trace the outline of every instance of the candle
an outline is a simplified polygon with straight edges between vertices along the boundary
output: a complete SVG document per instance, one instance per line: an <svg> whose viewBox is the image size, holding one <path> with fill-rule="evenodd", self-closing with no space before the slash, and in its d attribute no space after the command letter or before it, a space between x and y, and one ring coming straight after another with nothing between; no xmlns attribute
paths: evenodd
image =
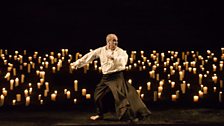
<svg viewBox="0 0 224 126"><path fill-rule="evenodd" d="M16 101L19 102L21 101L21 94L16 94Z"/></svg>
<svg viewBox="0 0 224 126"><path fill-rule="evenodd" d="M147 82L147 90L150 90L151 88L151 82Z"/></svg>
<svg viewBox="0 0 224 126"><path fill-rule="evenodd" d="M100 73L102 72L102 68L100 67L98 67L99 74Z"/></svg>
<svg viewBox="0 0 224 126"><path fill-rule="evenodd" d="M193 73L196 74L197 73L197 69L195 68L193 68Z"/></svg>
<svg viewBox="0 0 224 126"><path fill-rule="evenodd" d="M19 86L19 78L16 78L15 81L15 87Z"/></svg>
<svg viewBox="0 0 224 126"><path fill-rule="evenodd" d="M16 68L13 68L13 76L16 76Z"/></svg>
<svg viewBox="0 0 224 126"><path fill-rule="evenodd" d="M41 106L43 104L43 100L41 98L40 102Z"/></svg>
<svg viewBox="0 0 224 126"><path fill-rule="evenodd" d="M52 101L56 101L56 94L52 93L54 94L51 94L51 99Z"/></svg>
<svg viewBox="0 0 224 126"><path fill-rule="evenodd" d="M52 67L52 73L56 73L56 68L54 67Z"/></svg>
<svg viewBox="0 0 224 126"><path fill-rule="evenodd" d="M142 94L140 96L142 100L144 98L144 94Z"/></svg>
<svg viewBox="0 0 224 126"><path fill-rule="evenodd" d="M128 83L131 84L132 84L132 79L128 79Z"/></svg>
<svg viewBox="0 0 224 126"><path fill-rule="evenodd" d="M38 95L38 100L41 100L41 94Z"/></svg>
<svg viewBox="0 0 224 126"><path fill-rule="evenodd" d="M38 82L37 85L38 89L42 88L41 87L41 83Z"/></svg>
<svg viewBox="0 0 224 126"><path fill-rule="evenodd" d="M48 93L48 90L44 90L44 97L47 97Z"/></svg>
<svg viewBox="0 0 224 126"><path fill-rule="evenodd" d="M70 99L71 95L71 93L72 92L68 91L66 92L67 98L68 99Z"/></svg>
<svg viewBox="0 0 224 126"><path fill-rule="evenodd" d="M171 88L174 88L175 86L175 82L172 81L171 84Z"/></svg>
<svg viewBox="0 0 224 126"><path fill-rule="evenodd" d="M158 97L160 100L161 96L161 92L158 92Z"/></svg>
<svg viewBox="0 0 224 126"><path fill-rule="evenodd" d="M28 106L30 105L30 96L27 96L26 99L25 105Z"/></svg>
<svg viewBox="0 0 224 126"><path fill-rule="evenodd" d="M74 104L76 104L77 103L77 99L74 99Z"/></svg>
<svg viewBox="0 0 224 126"><path fill-rule="evenodd" d="M186 83L182 83L181 86L181 90L184 95L186 92Z"/></svg>
<svg viewBox="0 0 224 126"><path fill-rule="evenodd" d="M7 89L6 91L4 87L2 90L2 94L5 96L7 96Z"/></svg>
<svg viewBox="0 0 224 126"><path fill-rule="evenodd" d="M28 91L29 90L25 89L24 92L25 97L29 96L28 95Z"/></svg>
<svg viewBox="0 0 224 126"><path fill-rule="evenodd" d="M25 75L23 74L21 74L21 84L24 83L25 77Z"/></svg>
<svg viewBox="0 0 224 126"><path fill-rule="evenodd" d="M198 92L199 93L199 97L202 98L203 97L203 93L200 89Z"/></svg>
<svg viewBox="0 0 224 126"><path fill-rule="evenodd" d="M12 78L10 81L10 90L13 90L14 86L14 80Z"/></svg>
<svg viewBox="0 0 224 126"><path fill-rule="evenodd" d="M216 83L217 83L217 75L215 73L214 76L212 78L213 82Z"/></svg>
<svg viewBox="0 0 224 126"><path fill-rule="evenodd" d="M78 91L78 80L74 80L74 91Z"/></svg>
<svg viewBox="0 0 224 126"><path fill-rule="evenodd" d="M158 92L162 92L163 88L164 87L160 86L158 88Z"/></svg>
<svg viewBox="0 0 224 126"><path fill-rule="evenodd" d="M129 58L130 62L131 65L133 62L133 58Z"/></svg>
<svg viewBox="0 0 224 126"><path fill-rule="evenodd" d="M86 99L91 99L91 94L86 94Z"/></svg>
<svg viewBox="0 0 224 126"><path fill-rule="evenodd" d="M213 87L214 92L218 91L217 90L217 88L215 87Z"/></svg>
<svg viewBox="0 0 224 126"><path fill-rule="evenodd" d="M171 99L172 97L172 101L176 101L177 99L177 98L176 94L172 94Z"/></svg>
<svg viewBox="0 0 224 126"><path fill-rule="evenodd" d="M45 89L49 91L49 82L45 82Z"/></svg>
<svg viewBox="0 0 224 126"><path fill-rule="evenodd" d="M216 65L213 64L213 71L215 72L217 68Z"/></svg>
<svg viewBox="0 0 224 126"><path fill-rule="evenodd" d="M220 91L219 94L219 102L222 102L222 91Z"/></svg>
<svg viewBox="0 0 224 126"><path fill-rule="evenodd" d="M206 94L208 93L208 87L204 86L206 87L203 87L203 93Z"/></svg>
<svg viewBox="0 0 224 126"><path fill-rule="evenodd" d="M223 88L223 80L220 80L220 88Z"/></svg>
<svg viewBox="0 0 224 126"><path fill-rule="evenodd" d="M198 102L199 98L199 96L193 96L193 100L194 102Z"/></svg>
<svg viewBox="0 0 224 126"><path fill-rule="evenodd" d="M202 80L203 76L202 74L199 74L199 84L202 84Z"/></svg>
<svg viewBox="0 0 224 126"><path fill-rule="evenodd" d="M154 91L154 95L153 100L154 102L157 101L157 95L158 95L157 91Z"/></svg>
<svg viewBox="0 0 224 126"><path fill-rule="evenodd" d="M15 106L16 102L16 100L14 98L12 101L12 105Z"/></svg>
<svg viewBox="0 0 224 126"><path fill-rule="evenodd" d="M6 96L2 95L0 97L0 106L3 106L4 105L4 101L5 97Z"/></svg>

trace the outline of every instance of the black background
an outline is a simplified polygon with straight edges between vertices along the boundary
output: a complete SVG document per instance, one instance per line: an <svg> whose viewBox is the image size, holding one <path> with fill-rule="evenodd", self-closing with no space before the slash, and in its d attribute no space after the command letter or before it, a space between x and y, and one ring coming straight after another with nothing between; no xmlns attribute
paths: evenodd
<svg viewBox="0 0 224 126"><path fill-rule="evenodd" d="M131 50L138 49L162 49L166 48L171 49L177 49L181 48L188 49L213 48L219 48L223 46L224 41L223 34L224 23L223 16L223 8L221 2L210 1L208 2L204 1L182 0L178 1L162 0L149 0L145 1L141 0L124 0L102 1L91 1L83 0L79 1L75 0L72 1L58 0L52 1L22 1L3 3L2 27L3 33L1 39L1 48L30 49L54 49L63 48L83 50L94 48L105 45L105 36L109 33L114 33L118 35L119 39L119 45L124 48Z"/></svg>

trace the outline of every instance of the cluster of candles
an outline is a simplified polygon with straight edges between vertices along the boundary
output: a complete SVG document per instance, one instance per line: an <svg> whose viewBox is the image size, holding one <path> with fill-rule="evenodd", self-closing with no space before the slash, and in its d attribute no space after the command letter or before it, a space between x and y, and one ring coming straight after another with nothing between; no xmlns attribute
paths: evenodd
<svg viewBox="0 0 224 126"><path fill-rule="evenodd" d="M148 81L138 86L137 92L142 99L146 98L146 94L152 92L153 96L152 98L154 102L162 99L165 95L164 90L169 90L172 96L168 96L172 102L176 102L180 97L180 95L184 95L187 93L192 93L192 102L197 102L201 99L205 98L204 95L208 95L212 93L218 93L218 101L222 103L223 97L222 90L223 92L223 71L224 49L221 47L220 56L215 55L211 50L206 50L206 53L201 54L197 51L184 51L180 52L176 51L158 52L155 50L145 53L145 51L131 51L129 57L128 63L126 67L127 72L135 70L146 73L148 77L143 79ZM73 89L65 89L55 90L53 89L54 85L49 82L46 77L47 74L55 74L61 72L64 67L68 68L68 73L73 74L75 70L70 64L83 56L81 53L77 52L73 55L69 53L68 49L61 49L59 53L52 52L40 55L38 51L35 51L29 56L26 50L20 52L16 50L11 53L7 50L0 49L0 63L1 67L0 71L4 78L0 85L1 90L0 93L0 107L5 104L16 105L21 102L25 103L25 106L29 106L32 103L31 100L36 100L34 96L37 96L40 105L46 102L56 102L59 94L58 92L62 92L66 99L71 99L75 105L80 100L76 96L78 91L86 100L92 99L90 91L85 87L79 90L79 80L74 78L74 84ZM96 72L101 74L102 70L97 59L81 68L77 70L83 70L83 74L85 74L90 70L98 71ZM29 79L33 77L38 78L34 82ZM194 92L186 92L193 87L194 87ZM131 78L128 81L131 85L134 78ZM6 103L6 99L9 99L10 103ZM47 101L46 98L48 98L52 101ZM12 96L10 100L8 95ZM205 81L210 79L213 81ZM146 87L146 90L142 90Z"/></svg>

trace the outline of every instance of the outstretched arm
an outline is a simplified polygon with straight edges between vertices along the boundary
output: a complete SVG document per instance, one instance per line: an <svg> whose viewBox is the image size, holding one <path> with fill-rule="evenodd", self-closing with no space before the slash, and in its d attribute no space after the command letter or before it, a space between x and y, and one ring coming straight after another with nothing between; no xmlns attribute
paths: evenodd
<svg viewBox="0 0 224 126"><path fill-rule="evenodd" d="M73 68L78 69L76 68L80 68L84 66L92 61L97 58L98 58L98 56L100 49L98 49L100 48L96 49L86 54L81 58L74 62L70 64Z"/></svg>

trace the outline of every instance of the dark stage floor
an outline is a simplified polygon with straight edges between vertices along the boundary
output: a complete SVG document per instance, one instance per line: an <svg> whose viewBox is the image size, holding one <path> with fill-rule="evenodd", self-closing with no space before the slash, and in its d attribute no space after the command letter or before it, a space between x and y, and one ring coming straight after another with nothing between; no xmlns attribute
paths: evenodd
<svg viewBox="0 0 224 126"><path fill-rule="evenodd" d="M95 121L89 120L89 117L94 113L90 110L53 110L21 110L11 111L9 110L0 112L0 125L5 126L35 126L39 125L43 126L47 126L51 125L56 126L89 125L131 125L129 124L136 125L173 125L177 126L178 125L224 125L224 109L204 108L197 108L179 109L170 108L168 109L158 109L152 110L152 115L145 120L134 123L127 122L121 121L117 121L112 118L112 116L106 115L105 120L101 120Z"/></svg>

